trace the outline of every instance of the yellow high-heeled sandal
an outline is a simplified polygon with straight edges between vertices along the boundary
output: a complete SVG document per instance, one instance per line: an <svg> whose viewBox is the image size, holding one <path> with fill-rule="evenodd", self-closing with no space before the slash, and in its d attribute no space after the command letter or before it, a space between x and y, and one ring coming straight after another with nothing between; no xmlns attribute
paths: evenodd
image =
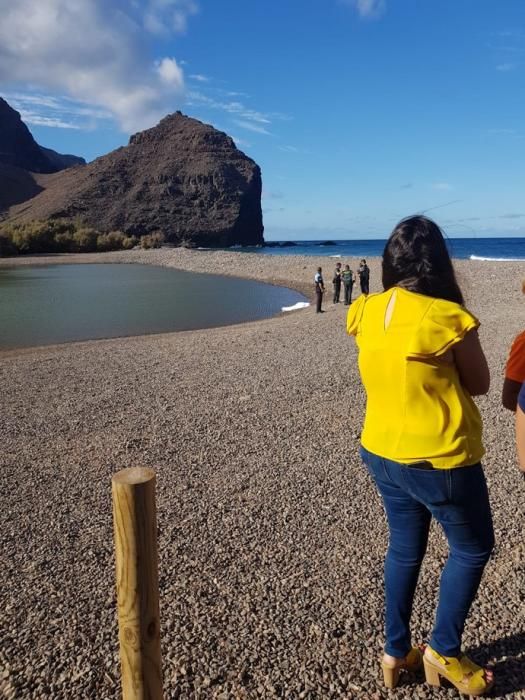
<svg viewBox="0 0 525 700"><path fill-rule="evenodd" d="M387 664L384 660L381 664L383 673L384 683L387 688L392 689L396 687L399 681L400 672L404 670L405 671L415 672L421 668L423 657L421 648L417 647L413 647L402 662L398 664Z"/></svg>
<svg viewBox="0 0 525 700"><path fill-rule="evenodd" d="M463 654L458 657L446 657L439 654L428 645L423 658L426 682L434 686L440 686L442 677L446 679L455 686L458 691L464 694L474 696L480 696L490 691L494 683L494 678L487 678L487 670L476 664Z"/></svg>

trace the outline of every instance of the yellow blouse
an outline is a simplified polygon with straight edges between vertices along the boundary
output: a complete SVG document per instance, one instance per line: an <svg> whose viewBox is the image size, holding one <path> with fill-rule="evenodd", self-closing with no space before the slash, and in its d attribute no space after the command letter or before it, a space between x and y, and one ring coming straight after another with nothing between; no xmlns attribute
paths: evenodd
<svg viewBox="0 0 525 700"><path fill-rule="evenodd" d="M460 304L426 296L396 287L382 293L359 297L350 307L347 319L347 333L355 336L359 351L359 368L367 396L366 414L361 440L364 448L382 457L403 463L411 463L424 460L429 461L437 468L445 469L476 464L484 454L481 419L475 403L462 385L455 364L442 357L469 332L479 326L479 321ZM385 329L385 316L393 293L391 320Z"/></svg>

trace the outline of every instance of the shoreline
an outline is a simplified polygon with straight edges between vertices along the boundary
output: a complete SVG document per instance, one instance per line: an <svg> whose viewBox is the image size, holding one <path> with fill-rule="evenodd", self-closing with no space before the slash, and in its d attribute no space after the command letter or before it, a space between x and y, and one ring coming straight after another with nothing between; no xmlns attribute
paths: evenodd
<svg viewBox="0 0 525 700"><path fill-rule="evenodd" d="M180 248L161 248L161 249L81 253L44 254L33 256L17 256L0 258L0 267L15 267L29 265L131 263L174 268L190 272L231 276L255 280L290 288L311 299L313 295L313 276L318 266L322 266L327 292L331 289L331 274L336 262L349 263L355 274L359 259L348 257L335 258L323 256L287 255L268 255L245 252L207 249L199 250ZM524 261L516 260L454 259L453 263L458 275L468 286L473 272L488 275L493 281L506 267L513 273L523 272ZM380 257L370 257L366 258L371 270L371 292L380 291ZM357 296L355 283L353 297Z"/></svg>
<svg viewBox="0 0 525 700"><path fill-rule="evenodd" d="M298 311L303 309L289 308L285 311L281 308L270 316L260 319L249 319L232 322L218 322L214 325L187 329L164 330L147 333L115 335L40 344L20 346L0 347L0 357L37 349L58 347L64 345L86 343L131 338L203 331L249 323L256 323L261 320L267 320ZM170 264L170 260L153 261L149 260L117 260L105 257L107 253L97 254L97 258L90 254L88 258L79 260L74 259L84 254L74 255L61 255L54 257L44 255L38 256L28 256L28 260L20 261L18 265L2 264L0 258L0 269L14 269L22 267L64 265L101 264L145 264L151 267L168 268L182 272L188 272L184 268ZM231 277L267 285L269 287L278 287L285 290L302 294L303 299L295 303L302 303L307 300L306 296L290 285L278 284L273 280L266 280L256 279L250 276L218 274L213 272L191 271L191 275L205 275L213 274L218 277ZM97 259L99 255L104 256L102 260Z"/></svg>
<svg viewBox="0 0 525 700"><path fill-rule="evenodd" d="M331 306L331 281L333 266L344 259L335 259L323 257L292 255L281 256L208 249L200 250L181 248L163 248L159 249L87 253L22 256L0 258L0 268L27 266L66 264L144 264L160 267L166 267L199 274L215 274L252 280L291 289L300 293L310 303L310 307L291 312L281 312L267 319L241 322L232 326L261 322L306 312L315 306L313 276L318 266L323 267L326 291L323 306L325 310ZM517 279L516 288L520 289L523 263L519 261L498 261L453 259L457 276L466 298L466 306L477 315L478 301L473 279L488 279L490 286L501 276L502 270L509 270L502 281L507 288L510 302L506 315L510 323L511 312L515 308L519 317L521 303L516 302L514 290L507 283ZM82 340L47 345L0 349L0 357L42 349L90 343L184 333L192 333L231 326L224 325L211 328ZM380 278L381 257L372 257L367 259L371 272L370 292L381 291ZM355 273L359 259L344 258L349 261ZM360 294L358 282L355 283L352 298L355 299Z"/></svg>
<svg viewBox="0 0 525 700"><path fill-rule="evenodd" d="M209 272L303 285L313 296L313 272L323 264L327 290L322 317L312 308L259 321L207 329L47 346L1 355L0 376L2 391L0 474L0 541L5 557L4 584L0 589L3 625L1 693L8 697L72 699L120 697L116 626L110 478L120 468L141 465L156 469L162 644L165 697L235 698L319 697L369 699L387 697L378 677L377 659L382 645L382 572L386 530L381 503L358 456L364 403L354 342L345 334L345 306L331 304L331 266L317 258L265 256L237 253L159 250L92 254L92 262L158 262L194 272ZM483 461L494 515L496 545L467 624L463 643L476 661L496 663L496 698L519 697L524 686L522 592L525 564L522 520L515 514L525 512L525 490L516 465L512 416L501 407L502 373L510 341L525 325L525 300L521 294L522 264L454 261L471 310L481 318L481 338L493 377L490 393L476 401L483 418L486 453ZM413 641L426 640L432 625L440 570L447 553L441 532L434 526L414 605ZM408 682L395 691L400 700L434 698L433 689ZM369 260L372 292L379 290L379 259ZM37 258L41 264L58 263L54 258ZM70 262L87 262L75 254ZM18 264L36 264L26 258Z"/></svg>

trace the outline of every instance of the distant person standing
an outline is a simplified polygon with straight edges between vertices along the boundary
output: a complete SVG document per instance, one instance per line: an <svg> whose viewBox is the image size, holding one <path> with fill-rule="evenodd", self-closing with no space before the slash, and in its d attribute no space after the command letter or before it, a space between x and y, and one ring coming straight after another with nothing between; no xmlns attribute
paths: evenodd
<svg viewBox="0 0 525 700"><path fill-rule="evenodd" d="M352 291L354 282L353 273L348 264L346 264L344 269L342 273L342 279L344 287L344 305L350 305L352 300Z"/></svg>
<svg viewBox="0 0 525 700"><path fill-rule="evenodd" d="M369 284L370 270L367 264L365 259L362 259L358 271L360 282L361 292L366 295L370 294L369 293Z"/></svg>
<svg viewBox="0 0 525 700"><path fill-rule="evenodd" d="M336 265L332 282L333 282L334 293L333 298L333 303L339 303L340 299L340 294L342 278L341 277L342 273L341 266L342 268L340 261Z"/></svg>
<svg viewBox="0 0 525 700"><path fill-rule="evenodd" d="M325 291L324 282L322 275L322 268L318 267L314 278L316 298L316 313L322 313L322 301L323 295Z"/></svg>

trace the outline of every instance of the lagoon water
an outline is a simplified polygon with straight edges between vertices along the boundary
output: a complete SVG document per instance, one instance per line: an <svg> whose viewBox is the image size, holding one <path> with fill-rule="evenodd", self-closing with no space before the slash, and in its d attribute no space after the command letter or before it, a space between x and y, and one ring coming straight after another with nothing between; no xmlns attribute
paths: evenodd
<svg viewBox="0 0 525 700"><path fill-rule="evenodd" d="M304 297L295 291L254 281L222 276L198 274L167 268L136 264L61 264L29 267L0 268L0 349L26 347L92 339L148 334L213 327L261 319L278 314L282 307L304 301Z"/></svg>

